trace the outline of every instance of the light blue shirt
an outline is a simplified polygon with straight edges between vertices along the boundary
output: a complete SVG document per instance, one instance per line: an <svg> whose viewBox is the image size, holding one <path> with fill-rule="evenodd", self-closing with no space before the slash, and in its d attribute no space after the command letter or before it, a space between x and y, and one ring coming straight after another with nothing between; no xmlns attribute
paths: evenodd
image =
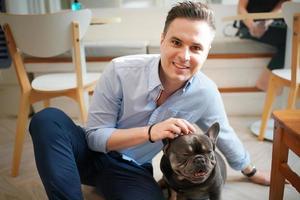
<svg viewBox="0 0 300 200"><path fill-rule="evenodd" d="M250 163L249 156L228 122L220 95L216 86L209 78L200 71L195 74L185 85L171 96L161 105L157 107L156 102L160 92L163 87L159 77L159 67L160 55L134 55L114 59L105 69L96 87L89 110L86 132L86 138L89 146L93 151L106 152L106 145L107 141L113 132L117 129L123 129L146 126L151 124L160 122L171 117L182 118L187 120L192 123L197 123L200 128L205 131L213 123L217 121L221 126L221 131L218 141L218 146L225 156L232 167L237 169L241 169ZM150 162L155 155L162 149L162 142L157 142L153 143L147 142L142 144L120 151L125 159L133 160L139 164Z"/></svg>

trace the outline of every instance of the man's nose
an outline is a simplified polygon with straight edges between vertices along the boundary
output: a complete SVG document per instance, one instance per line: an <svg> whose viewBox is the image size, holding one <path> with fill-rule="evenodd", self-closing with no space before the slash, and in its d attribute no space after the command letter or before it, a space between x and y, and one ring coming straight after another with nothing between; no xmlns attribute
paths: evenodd
<svg viewBox="0 0 300 200"><path fill-rule="evenodd" d="M181 54L181 58L183 62L186 62L190 60L190 52L189 48L183 48Z"/></svg>

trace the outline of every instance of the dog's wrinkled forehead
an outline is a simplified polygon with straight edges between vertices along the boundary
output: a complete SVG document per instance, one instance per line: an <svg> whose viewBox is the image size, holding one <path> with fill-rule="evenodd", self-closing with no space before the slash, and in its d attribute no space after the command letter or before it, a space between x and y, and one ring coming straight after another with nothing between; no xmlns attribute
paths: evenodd
<svg viewBox="0 0 300 200"><path fill-rule="evenodd" d="M198 133L193 133L186 135L179 136L179 137L175 139L170 143L173 143L174 145L170 144L170 148L178 146L185 148L190 152L195 152L199 153L211 151L211 150L213 147L212 141L211 141L207 135L205 135L202 133L196 132Z"/></svg>

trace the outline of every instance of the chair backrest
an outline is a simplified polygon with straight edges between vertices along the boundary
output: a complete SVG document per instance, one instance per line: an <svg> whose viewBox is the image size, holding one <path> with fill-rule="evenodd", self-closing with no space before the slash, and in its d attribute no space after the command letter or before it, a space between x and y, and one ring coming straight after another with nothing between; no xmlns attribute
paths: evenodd
<svg viewBox="0 0 300 200"><path fill-rule="evenodd" d="M295 85L294 86L298 84L299 73L300 53L300 3L298 2L284 2L282 10L284 18L285 21L288 26L288 31L291 35L287 39L291 41L291 47L286 50L289 51L287 55L287 56L291 55L289 56L291 57L286 59L290 59L290 63L288 63L291 67L291 77L292 85Z"/></svg>
<svg viewBox="0 0 300 200"><path fill-rule="evenodd" d="M14 63L14 68L15 66L17 76L22 92L27 92L31 90L31 85L28 78L20 52L36 57L51 57L56 56L72 49L72 53L73 62L75 66L77 87L79 88L83 88L83 82L85 74L85 58L83 46L81 40L87 30L91 20L91 11L87 9L83 10L77 11L66 11L48 14L26 15L20 15L0 13L0 23L4 30L10 54Z"/></svg>
<svg viewBox="0 0 300 200"><path fill-rule="evenodd" d="M50 57L58 55L72 49L72 22L76 21L79 24L80 30L79 38L81 39L84 35L90 23L91 19L91 11L87 9L85 9L78 11L62 11L57 13L45 14L24 15L16 14L12 14L0 13L0 25L8 24L10 28L17 46L22 52L35 57Z"/></svg>
<svg viewBox="0 0 300 200"><path fill-rule="evenodd" d="M300 4L299 2L295 2L290 1L283 3L282 8L282 13L285 21L288 26L288 27L292 29L293 25L293 17L295 13L299 13L300 11Z"/></svg>

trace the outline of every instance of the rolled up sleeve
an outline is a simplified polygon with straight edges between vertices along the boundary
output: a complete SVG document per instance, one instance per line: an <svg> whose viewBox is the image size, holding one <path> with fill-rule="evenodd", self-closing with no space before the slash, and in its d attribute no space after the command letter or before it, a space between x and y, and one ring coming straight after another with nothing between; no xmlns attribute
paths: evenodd
<svg viewBox="0 0 300 200"><path fill-rule="evenodd" d="M121 107L122 93L120 81L116 72L115 71L113 62L111 62L105 69L100 79L99 79L95 89L89 109L88 119L87 123L86 132L86 137L89 148L94 151L102 152L106 152L106 145L108 140L112 134L116 129L117 120L120 112Z"/></svg>

